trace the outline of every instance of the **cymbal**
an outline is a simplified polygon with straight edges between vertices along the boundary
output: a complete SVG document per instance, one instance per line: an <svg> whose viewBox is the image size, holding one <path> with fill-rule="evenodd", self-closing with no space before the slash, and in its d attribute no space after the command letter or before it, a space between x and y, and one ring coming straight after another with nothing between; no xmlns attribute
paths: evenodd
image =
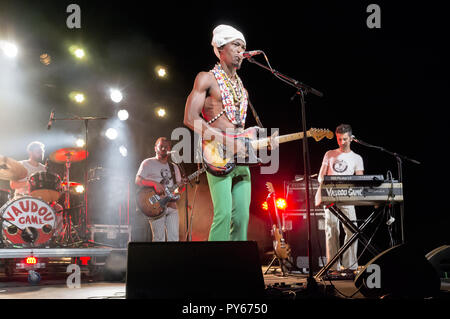
<svg viewBox="0 0 450 319"><path fill-rule="evenodd" d="M20 180L26 177L28 173L27 169L21 164L17 161L11 158L5 157L7 156L1 156L0 154L0 179L7 180Z"/></svg>
<svg viewBox="0 0 450 319"><path fill-rule="evenodd" d="M54 162L56 163L60 163L61 164L66 163L67 159L70 162L77 162L82 161L86 159L88 155L88 152L81 148L73 147L71 148L64 148L57 150L51 154L50 153L49 159Z"/></svg>

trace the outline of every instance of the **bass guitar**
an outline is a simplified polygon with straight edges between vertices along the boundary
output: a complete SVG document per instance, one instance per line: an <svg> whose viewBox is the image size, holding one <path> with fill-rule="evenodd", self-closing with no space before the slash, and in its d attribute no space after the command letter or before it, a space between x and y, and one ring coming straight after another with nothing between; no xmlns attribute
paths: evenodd
<svg viewBox="0 0 450 319"><path fill-rule="evenodd" d="M207 169L204 167L189 175L187 178L171 187L165 187L163 194L157 194L157 193L154 187L143 187L138 190L136 194L136 204L140 211L148 217L152 219L157 219L163 216L165 213L167 205L170 201L175 201L180 198L179 189L185 185L192 180L196 178L202 174Z"/></svg>
<svg viewBox="0 0 450 319"><path fill-rule="evenodd" d="M269 138L257 139L259 127L251 127L238 134L224 134L229 137L235 140L240 140L245 146L245 154L240 156L226 148L228 146L213 140L202 140L202 157L203 163L208 172L216 176L223 176L229 173L234 169L236 165L257 165L262 162L256 155L256 150L269 146ZM334 136L333 132L327 129L321 129L311 128L306 133L307 137L311 137L318 141L326 137L330 140ZM274 137L279 144L301 139L305 136L303 132L295 133Z"/></svg>
<svg viewBox="0 0 450 319"><path fill-rule="evenodd" d="M267 199L268 204L269 202L269 198L273 199L272 200L272 205L268 205L275 207L273 208L277 222L273 222L271 216L270 218L272 222L272 230L274 251L276 256L280 261L281 264L283 265L282 261L290 259L290 250L291 252L290 246L286 243L284 238L277 206L276 203L276 197L274 188L271 182L267 182L266 186L269 192ZM269 217L270 215L270 209L269 211Z"/></svg>

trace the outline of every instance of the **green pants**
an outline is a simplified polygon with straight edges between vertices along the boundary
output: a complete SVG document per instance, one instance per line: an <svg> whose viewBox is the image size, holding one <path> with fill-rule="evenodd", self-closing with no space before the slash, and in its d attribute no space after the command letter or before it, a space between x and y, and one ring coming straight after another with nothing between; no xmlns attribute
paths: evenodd
<svg viewBox="0 0 450 319"><path fill-rule="evenodd" d="M238 166L225 176L221 177L215 176L207 172L207 177L212 200L214 208L214 215L209 236L209 241L236 241L247 240L247 234L251 196L251 181L249 168L246 166Z"/></svg>

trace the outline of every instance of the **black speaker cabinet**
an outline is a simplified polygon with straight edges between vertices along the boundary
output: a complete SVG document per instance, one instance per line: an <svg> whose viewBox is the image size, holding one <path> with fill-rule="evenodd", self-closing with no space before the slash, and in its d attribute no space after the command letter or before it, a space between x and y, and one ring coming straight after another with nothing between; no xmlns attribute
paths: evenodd
<svg viewBox="0 0 450 319"><path fill-rule="evenodd" d="M361 293L367 297L378 297L387 296L395 298L416 297L429 297L434 296L439 293L440 287L440 280L437 273L429 261L414 248L406 244L395 246L381 253L375 257L363 268L361 272L355 279L355 286L359 288ZM377 268L369 267L374 264ZM379 276L377 281L375 276Z"/></svg>
<svg viewBox="0 0 450 319"><path fill-rule="evenodd" d="M284 213L282 218L285 231L286 242L290 245L292 261L299 269L309 269L308 244L308 232L307 213L303 211L290 212L288 211ZM316 209L311 211L311 236L312 258L312 269L315 273L317 271L326 264L325 227L324 213L323 210Z"/></svg>
<svg viewBox="0 0 450 319"><path fill-rule="evenodd" d="M128 248L126 283L126 299L173 299L177 300L194 299L251 299L264 297L265 287L257 245L255 241L236 241L228 242L130 242Z"/></svg>

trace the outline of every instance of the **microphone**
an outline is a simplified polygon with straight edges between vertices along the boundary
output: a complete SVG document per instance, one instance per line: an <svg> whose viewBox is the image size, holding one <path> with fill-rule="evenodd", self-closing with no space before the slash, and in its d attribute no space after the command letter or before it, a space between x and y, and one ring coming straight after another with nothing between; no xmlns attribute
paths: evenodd
<svg viewBox="0 0 450 319"><path fill-rule="evenodd" d="M261 54L264 52L260 50L254 50L252 51L247 51L239 53L240 56L244 58L250 58L256 55Z"/></svg>
<svg viewBox="0 0 450 319"><path fill-rule="evenodd" d="M355 141L356 143L360 143L360 142L353 134L351 137L352 141Z"/></svg>
<svg viewBox="0 0 450 319"><path fill-rule="evenodd" d="M48 130L50 130L52 125L52 121L53 123L55 113L53 109L50 114L49 121L47 127Z"/></svg>

